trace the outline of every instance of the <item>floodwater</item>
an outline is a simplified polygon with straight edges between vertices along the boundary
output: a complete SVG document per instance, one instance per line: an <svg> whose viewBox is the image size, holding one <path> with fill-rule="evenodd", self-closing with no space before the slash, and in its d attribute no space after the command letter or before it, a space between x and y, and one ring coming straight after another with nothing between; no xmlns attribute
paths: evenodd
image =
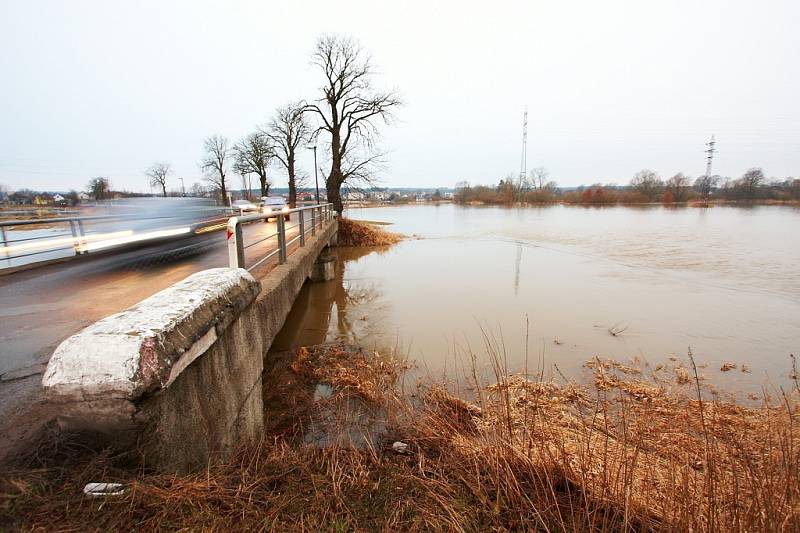
<svg viewBox="0 0 800 533"><path fill-rule="evenodd" d="M470 368L468 351L473 351L480 373L488 372L487 336L504 357L510 371L535 370L543 360L546 372L560 371L569 377L578 377L583 363L594 356L643 361L653 365L676 358L685 360L689 346L708 380L739 390L757 389L766 382L781 386L789 380L791 353L800 355L800 208L780 206L691 208L629 207L590 208L563 206L512 208L459 206L446 204L351 210L348 217L392 223L386 229L414 236L388 249L337 249L337 279L305 286L272 350L278 350L342 339L383 350L391 349L410 356L421 372L460 380ZM718 369L725 361L737 364L739 369L722 374ZM744 363L750 372L739 371Z"/></svg>

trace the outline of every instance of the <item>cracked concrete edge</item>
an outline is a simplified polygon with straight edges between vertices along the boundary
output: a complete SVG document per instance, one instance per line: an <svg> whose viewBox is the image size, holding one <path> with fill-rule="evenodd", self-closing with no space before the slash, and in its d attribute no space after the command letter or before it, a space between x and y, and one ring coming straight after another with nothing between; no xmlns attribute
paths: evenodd
<svg viewBox="0 0 800 533"><path fill-rule="evenodd" d="M183 357L195 358L202 354L192 347L198 343L208 346L208 332L217 324L228 323L258 296L262 286L244 269L217 268L199 272L123 311L100 320L62 342L56 349L43 376L42 383L49 399L69 402L122 400L133 401L166 385L178 377L173 370L184 368L192 361L182 362Z"/></svg>

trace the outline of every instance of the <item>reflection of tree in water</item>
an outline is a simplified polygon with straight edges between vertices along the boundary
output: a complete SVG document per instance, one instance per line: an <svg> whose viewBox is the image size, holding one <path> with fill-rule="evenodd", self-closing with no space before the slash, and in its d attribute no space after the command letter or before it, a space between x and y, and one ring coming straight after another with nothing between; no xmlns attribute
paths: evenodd
<svg viewBox="0 0 800 533"><path fill-rule="evenodd" d="M345 282L344 277L347 262L356 260L370 253L372 250L365 248L349 248L338 250L336 264L336 273L334 281L335 291L330 313L336 312L336 338L342 340L357 341L360 333L358 326L366 316L357 316L359 308L373 303L377 301L380 294L375 282L368 284ZM371 312L376 308L369 308Z"/></svg>
<svg viewBox="0 0 800 533"><path fill-rule="evenodd" d="M294 349L298 347L319 344L331 339L356 340L364 332L367 325L366 317L373 319L374 314L382 308L375 305L379 300L380 293L375 283L368 283L345 281L345 271L348 263L380 250L365 248L335 248L331 250L335 256L335 277L331 281L305 284L297 298L284 325L273 343L271 350L276 351ZM331 317L335 312L335 320Z"/></svg>

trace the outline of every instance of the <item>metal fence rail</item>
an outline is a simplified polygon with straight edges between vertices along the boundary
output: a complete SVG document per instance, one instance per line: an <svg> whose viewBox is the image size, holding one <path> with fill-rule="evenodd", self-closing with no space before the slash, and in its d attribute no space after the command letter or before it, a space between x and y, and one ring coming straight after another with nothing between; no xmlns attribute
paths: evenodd
<svg viewBox="0 0 800 533"><path fill-rule="evenodd" d="M227 232L229 259L229 266L233 268L246 268L249 272L277 255L279 264L286 263L288 255L288 247L298 241L300 246L304 246L307 233L315 235L317 230L322 228L326 222L332 220L334 215L333 204L328 203L297 208L282 212L263 213L229 218ZM245 243L241 224L262 220L266 220L270 218L276 218L277 224L277 232L265 236L261 236L253 242ZM245 259L245 250L272 238L277 238L277 248L256 260L252 265L247 266ZM287 226L284 216L297 213L297 224ZM287 242L287 231L298 228L298 234ZM310 214L310 220L305 216Z"/></svg>
<svg viewBox="0 0 800 533"><path fill-rule="evenodd" d="M0 249L3 253L1 258L11 260L41 254L73 249L76 255L81 254L87 233L84 226L84 222L121 219L126 217L118 215L102 215L98 216L43 218L39 219L0 221ZM23 226L35 226L37 225L57 225L64 226L68 225L69 231L20 238L10 239L6 229Z"/></svg>
<svg viewBox="0 0 800 533"><path fill-rule="evenodd" d="M77 256L89 253L88 244L94 240L112 238L123 232L99 233L91 225L98 222L133 221L162 221L181 220L181 209L174 210L175 215L141 217L136 213L124 214L42 218L23 220L0 220L0 259L9 261L70 250ZM202 223L209 223L222 217L222 223L233 211L229 208L215 208L207 211L208 217L218 217L204 219ZM53 230L43 234L30 234L8 231L21 227L37 228L35 226L45 226ZM189 225L193 227L201 224L199 221Z"/></svg>

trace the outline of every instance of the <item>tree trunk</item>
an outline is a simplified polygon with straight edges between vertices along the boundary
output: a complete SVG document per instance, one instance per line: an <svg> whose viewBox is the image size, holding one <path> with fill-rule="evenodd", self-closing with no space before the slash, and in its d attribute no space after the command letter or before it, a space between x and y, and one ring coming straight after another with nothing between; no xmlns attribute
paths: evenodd
<svg viewBox="0 0 800 533"><path fill-rule="evenodd" d="M335 177L331 175L327 181L326 191L327 189L327 201L333 204L334 208L339 215L341 215L343 211L343 205L340 194L340 186L336 184L339 181L333 178Z"/></svg>
<svg viewBox="0 0 800 533"><path fill-rule="evenodd" d="M269 187L267 184L267 180L266 171L265 173L259 174L261 193L261 197L265 197L269 195Z"/></svg>
<svg viewBox="0 0 800 533"><path fill-rule="evenodd" d="M222 197L222 202L223 206L228 206L228 200L226 187L224 178L221 178L220 185L220 190Z"/></svg>
<svg viewBox="0 0 800 533"><path fill-rule="evenodd" d="M297 195L295 169L294 152L289 152L287 159L288 185L289 191L289 204L290 208L295 208Z"/></svg>
<svg viewBox="0 0 800 533"><path fill-rule="evenodd" d="M162 191L163 197L167 198L167 193L165 183L163 183L161 184L162 188Z"/></svg>
<svg viewBox="0 0 800 533"><path fill-rule="evenodd" d="M326 181L326 185L328 196L328 202L333 203L337 213L341 215L343 211L343 204L341 199L340 190L341 186L344 181L341 169L342 160L340 132L337 129L332 132L331 145L332 162L330 175Z"/></svg>

